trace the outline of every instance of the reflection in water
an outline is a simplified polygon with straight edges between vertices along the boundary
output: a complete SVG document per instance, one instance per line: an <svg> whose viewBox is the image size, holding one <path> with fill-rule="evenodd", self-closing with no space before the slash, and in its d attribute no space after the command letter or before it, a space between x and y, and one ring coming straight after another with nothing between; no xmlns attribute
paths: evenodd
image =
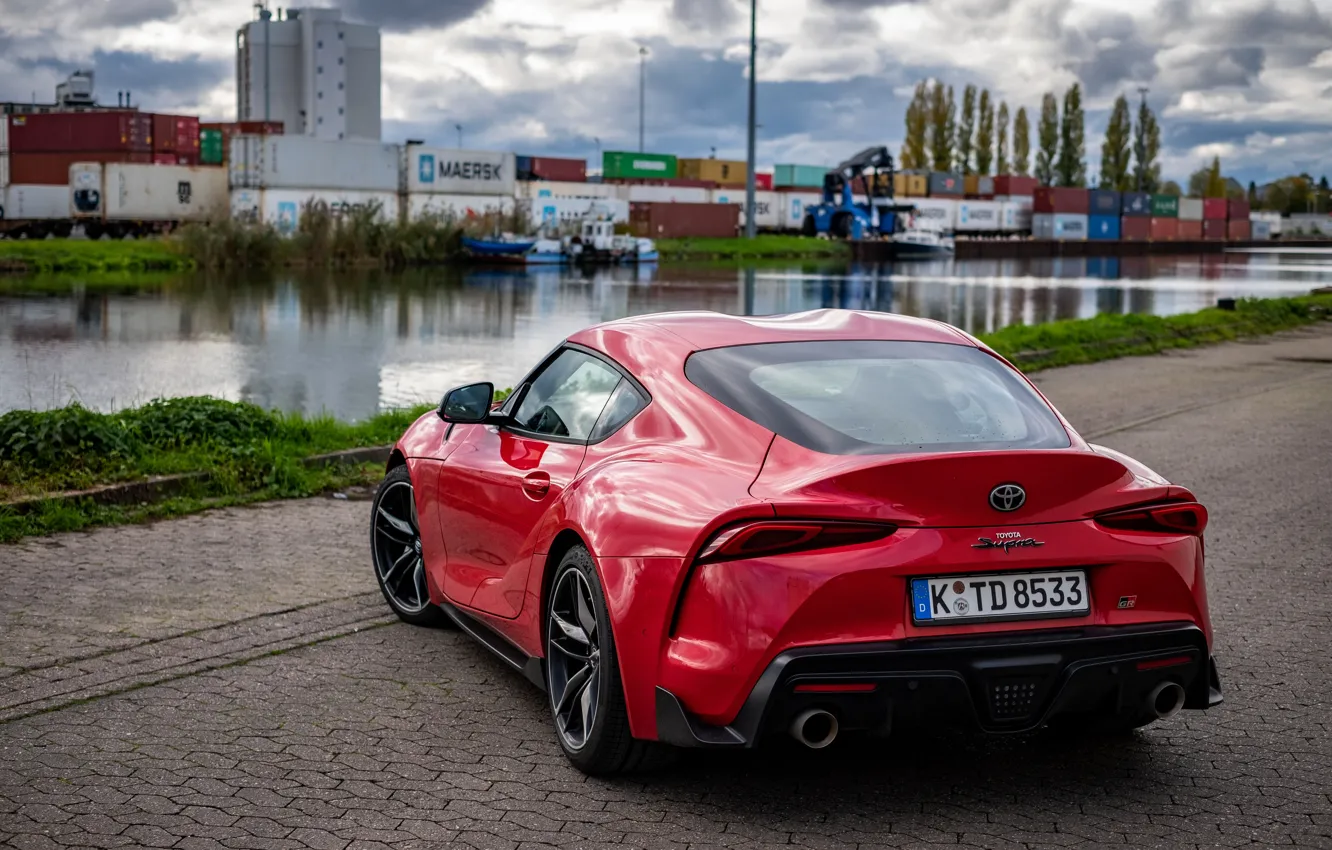
<svg viewBox="0 0 1332 850"><path fill-rule="evenodd" d="M277 408L356 419L385 407L436 401L449 386L482 379L509 386L558 341L589 324L631 315L672 310L706 310L761 315L828 307L888 311L939 319L979 334L1013 324L1126 312L1167 314L1195 310L1226 296L1299 294L1330 282L1332 269L1327 256L1272 253L1192 257L1060 258L1020 261L946 261L877 266L795 265L774 267L565 270L427 270L398 275L363 273L284 275L240 280L200 276L159 292L0 295L0 409L56 407L73 399L105 411L168 395L211 394Z"/></svg>

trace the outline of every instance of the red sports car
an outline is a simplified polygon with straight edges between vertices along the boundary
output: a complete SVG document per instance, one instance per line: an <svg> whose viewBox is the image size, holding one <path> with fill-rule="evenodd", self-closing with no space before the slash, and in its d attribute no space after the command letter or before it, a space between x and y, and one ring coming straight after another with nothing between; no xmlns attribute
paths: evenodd
<svg viewBox="0 0 1332 850"><path fill-rule="evenodd" d="M1205 510L1190 492L1120 453L1086 443L1022 374L976 338L940 322L869 312L823 310L763 318L701 313L660 314L613 321L577 333L553 350L499 406L488 382L453 389L398 442L372 509L372 549L377 580L394 612L411 624L456 624L547 693L559 743L576 767L593 774L636 768L675 747L752 747L768 734L787 732L809 747L825 747L842 731L884 732L922 722L951 722L1003 734L1059 724L1125 730L1222 701L1203 579Z"/></svg>

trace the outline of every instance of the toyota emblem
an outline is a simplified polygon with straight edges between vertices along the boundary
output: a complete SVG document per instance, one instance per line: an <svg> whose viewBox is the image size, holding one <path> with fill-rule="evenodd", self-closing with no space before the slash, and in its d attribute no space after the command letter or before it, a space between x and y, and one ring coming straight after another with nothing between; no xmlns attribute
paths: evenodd
<svg viewBox="0 0 1332 850"><path fill-rule="evenodd" d="M991 507L1000 512L1009 512L1017 510L1025 503L1026 493L1023 488L1015 484L1003 484L996 487L990 492L989 501Z"/></svg>

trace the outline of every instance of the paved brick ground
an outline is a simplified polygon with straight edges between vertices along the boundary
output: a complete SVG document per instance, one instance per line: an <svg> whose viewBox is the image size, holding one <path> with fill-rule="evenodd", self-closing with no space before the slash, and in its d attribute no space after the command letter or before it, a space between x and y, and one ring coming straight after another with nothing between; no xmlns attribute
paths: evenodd
<svg viewBox="0 0 1332 850"><path fill-rule="evenodd" d="M366 505L315 500L1 547L0 677L0 846L15 847L767 847L1192 847L1237 845L1332 847L1332 596L1326 590L1332 558L1332 365L1280 358L1332 359L1332 333L1308 332L1272 342L1047 372L1040 384L1081 429L1194 487L1211 507L1209 582L1228 702L1216 712L1187 714L1135 736L1110 742L1044 738L998 741L940 734L808 753L783 743L753 754L692 755L667 773L616 781L588 780L567 767L553 739L541 695L457 634L390 625L370 586L362 528ZM70 577L78 577L79 604L68 604Z"/></svg>

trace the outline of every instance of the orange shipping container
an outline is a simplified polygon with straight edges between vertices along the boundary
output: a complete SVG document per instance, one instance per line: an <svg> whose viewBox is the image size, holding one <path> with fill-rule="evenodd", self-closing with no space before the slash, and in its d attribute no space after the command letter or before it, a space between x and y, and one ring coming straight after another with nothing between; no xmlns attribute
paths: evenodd
<svg viewBox="0 0 1332 850"><path fill-rule="evenodd" d="M928 190L928 180L926 175L897 173L894 177L894 195L898 197L926 197Z"/></svg>
<svg viewBox="0 0 1332 850"><path fill-rule="evenodd" d="M722 185L745 185L747 180L747 166L745 162L710 159L686 159L682 158L677 160L679 178L706 181Z"/></svg>
<svg viewBox="0 0 1332 850"><path fill-rule="evenodd" d="M1151 239L1154 241L1172 241L1178 239L1179 227L1179 220L1175 218L1156 217L1151 219Z"/></svg>
<svg viewBox="0 0 1332 850"><path fill-rule="evenodd" d="M696 237L734 237L737 233L741 208L736 204L682 203L666 203L646 202L630 204L630 228L635 235L654 239Z"/></svg>
<svg viewBox="0 0 1332 850"><path fill-rule="evenodd" d="M1200 220L1193 220L1179 219L1178 224L1177 239L1183 241L1194 241L1201 240L1203 236L1203 222Z"/></svg>

